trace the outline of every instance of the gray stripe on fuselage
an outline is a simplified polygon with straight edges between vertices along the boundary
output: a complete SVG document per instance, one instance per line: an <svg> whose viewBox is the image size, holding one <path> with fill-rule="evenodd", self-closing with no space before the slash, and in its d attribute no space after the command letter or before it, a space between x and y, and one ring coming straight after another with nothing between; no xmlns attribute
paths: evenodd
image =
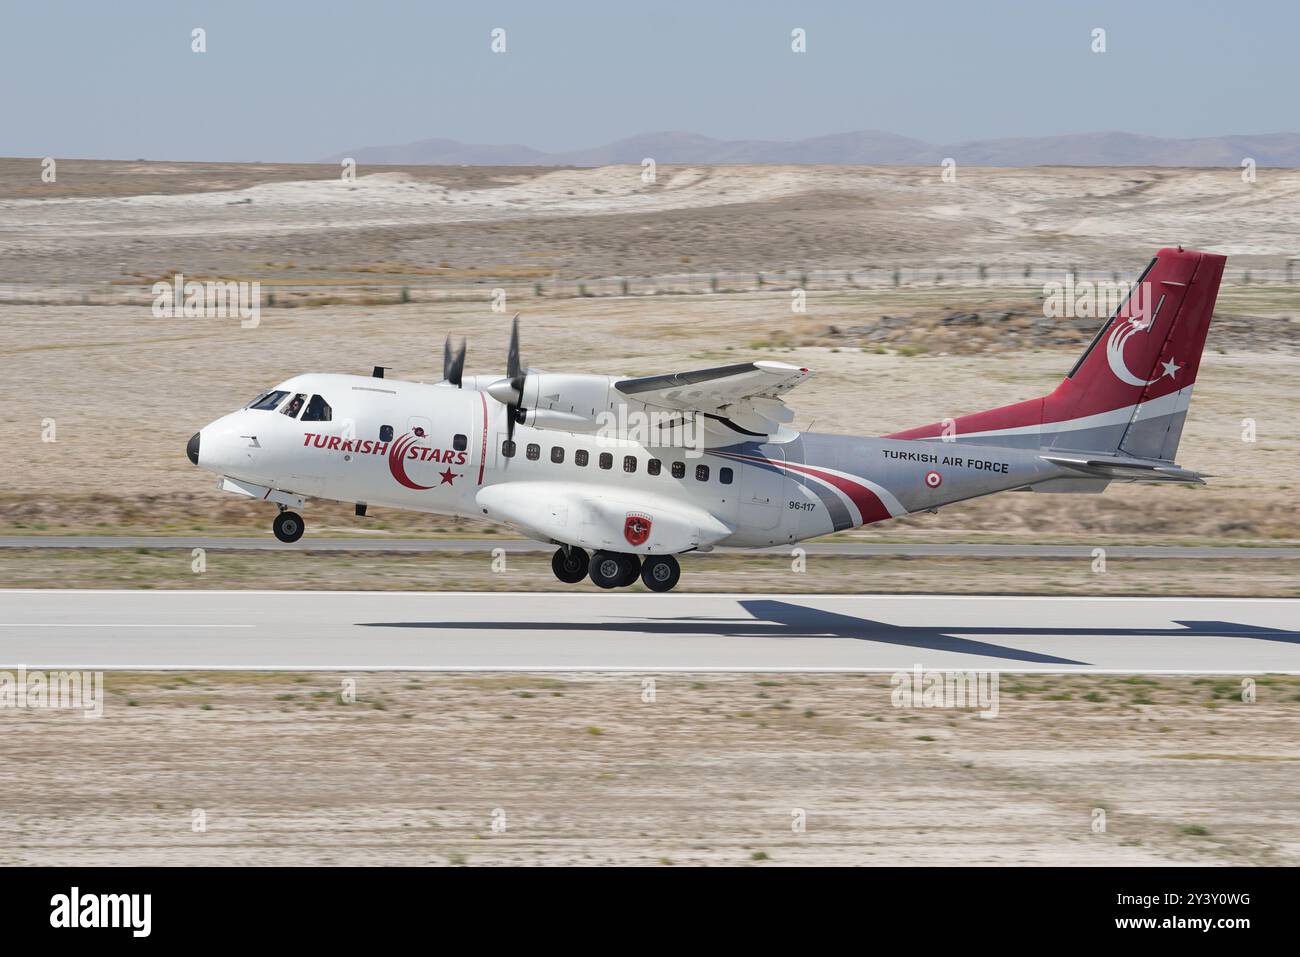
<svg viewBox="0 0 1300 957"><path fill-rule="evenodd" d="M822 483L794 471L762 462L744 461L743 465L765 469L783 475L788 479L810 490L823 503L835 531L855 527L847 506L837 493ZM759 457L766 459L804 464L803 436L783 445L747 443L714 451Z"/></svg>

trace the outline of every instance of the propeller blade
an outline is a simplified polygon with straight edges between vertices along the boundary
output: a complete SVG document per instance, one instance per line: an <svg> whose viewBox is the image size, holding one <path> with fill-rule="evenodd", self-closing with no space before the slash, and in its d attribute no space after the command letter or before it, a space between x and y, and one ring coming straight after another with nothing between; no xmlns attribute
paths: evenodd
<svg viewBox="0 0 1300 957"><path fill-rule="evenodd" d="M521 375L522 367L519 346L519 314L515 314L512 324L512 329L507 358L506 376L513 381Z"/></svg>
<svg viewBox="0 0 1300 957"><path fill-rule="evenodd" d="M444 347L444 379L459 389L462 385L467 345L466 340L462 339L458 348L453 352L450 335L448 335Z"/></svg>
<svg viewBox="0 0 1300 957"><path fill-rule="evenodd" d="M507 405L507 440L513 441L514 430L522 412L521 403L525 388L526 376L520 357L519 338L519 316L517 312L513 319L507 358L506 379L492 384L488 390L491 395Z"/></svg>

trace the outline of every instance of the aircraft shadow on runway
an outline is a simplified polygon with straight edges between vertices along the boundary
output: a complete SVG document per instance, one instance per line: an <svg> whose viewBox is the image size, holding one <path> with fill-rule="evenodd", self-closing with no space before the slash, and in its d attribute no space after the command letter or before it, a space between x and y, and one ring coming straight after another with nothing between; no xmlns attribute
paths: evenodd
<svg viewBox="0 0 1300 957"><path fill-rule="evenodd" d="M396 622L360 622L363 627L408 628L462 630L573 632L618 632L666 636L708 635L721 637L808 638L834 637L871 641L935 651L1042 664L1081 665L1085 662L963 637L969 635L1056 637L1246 637L1300 644L1300 632L1217 621L1176 621L1179 628L993 627L965 627L946 629L929 626L897 625L776 600L758 599L737 602L753 617L745 619L687 617L636 619L624 621L589 623L496 621Z"/></svg>

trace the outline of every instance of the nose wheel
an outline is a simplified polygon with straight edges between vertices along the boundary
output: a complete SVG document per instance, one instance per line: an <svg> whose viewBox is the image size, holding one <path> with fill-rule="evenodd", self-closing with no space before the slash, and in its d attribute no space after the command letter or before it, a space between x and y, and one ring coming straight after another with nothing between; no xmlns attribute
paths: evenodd
<svg viewBox="0 0 1300 957"><path fill-rule="evenodd" d="M279 541L287 544L297 542L303 535L305 526L302 517L293 511L284 510L277 515L273 523L273 531L275 536Z"/></svg>

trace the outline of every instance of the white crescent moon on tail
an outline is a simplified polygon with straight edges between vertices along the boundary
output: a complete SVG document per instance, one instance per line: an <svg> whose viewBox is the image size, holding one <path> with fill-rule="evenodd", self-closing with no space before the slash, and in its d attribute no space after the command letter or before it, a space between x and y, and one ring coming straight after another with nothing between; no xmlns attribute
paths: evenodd
<svg viewBox="0 0 1300 957"><path fill-rule="evenodd" d="M1126 366L1123 353L1126 342L1135 333L1147 327L1143 319L1138 318L1119 323L1108 339L1106 348L1109 367L1116 377L1127 384L1135 386L1144 386L1154 383L1157 379L1145 380L1134 375Z"/></svg>

